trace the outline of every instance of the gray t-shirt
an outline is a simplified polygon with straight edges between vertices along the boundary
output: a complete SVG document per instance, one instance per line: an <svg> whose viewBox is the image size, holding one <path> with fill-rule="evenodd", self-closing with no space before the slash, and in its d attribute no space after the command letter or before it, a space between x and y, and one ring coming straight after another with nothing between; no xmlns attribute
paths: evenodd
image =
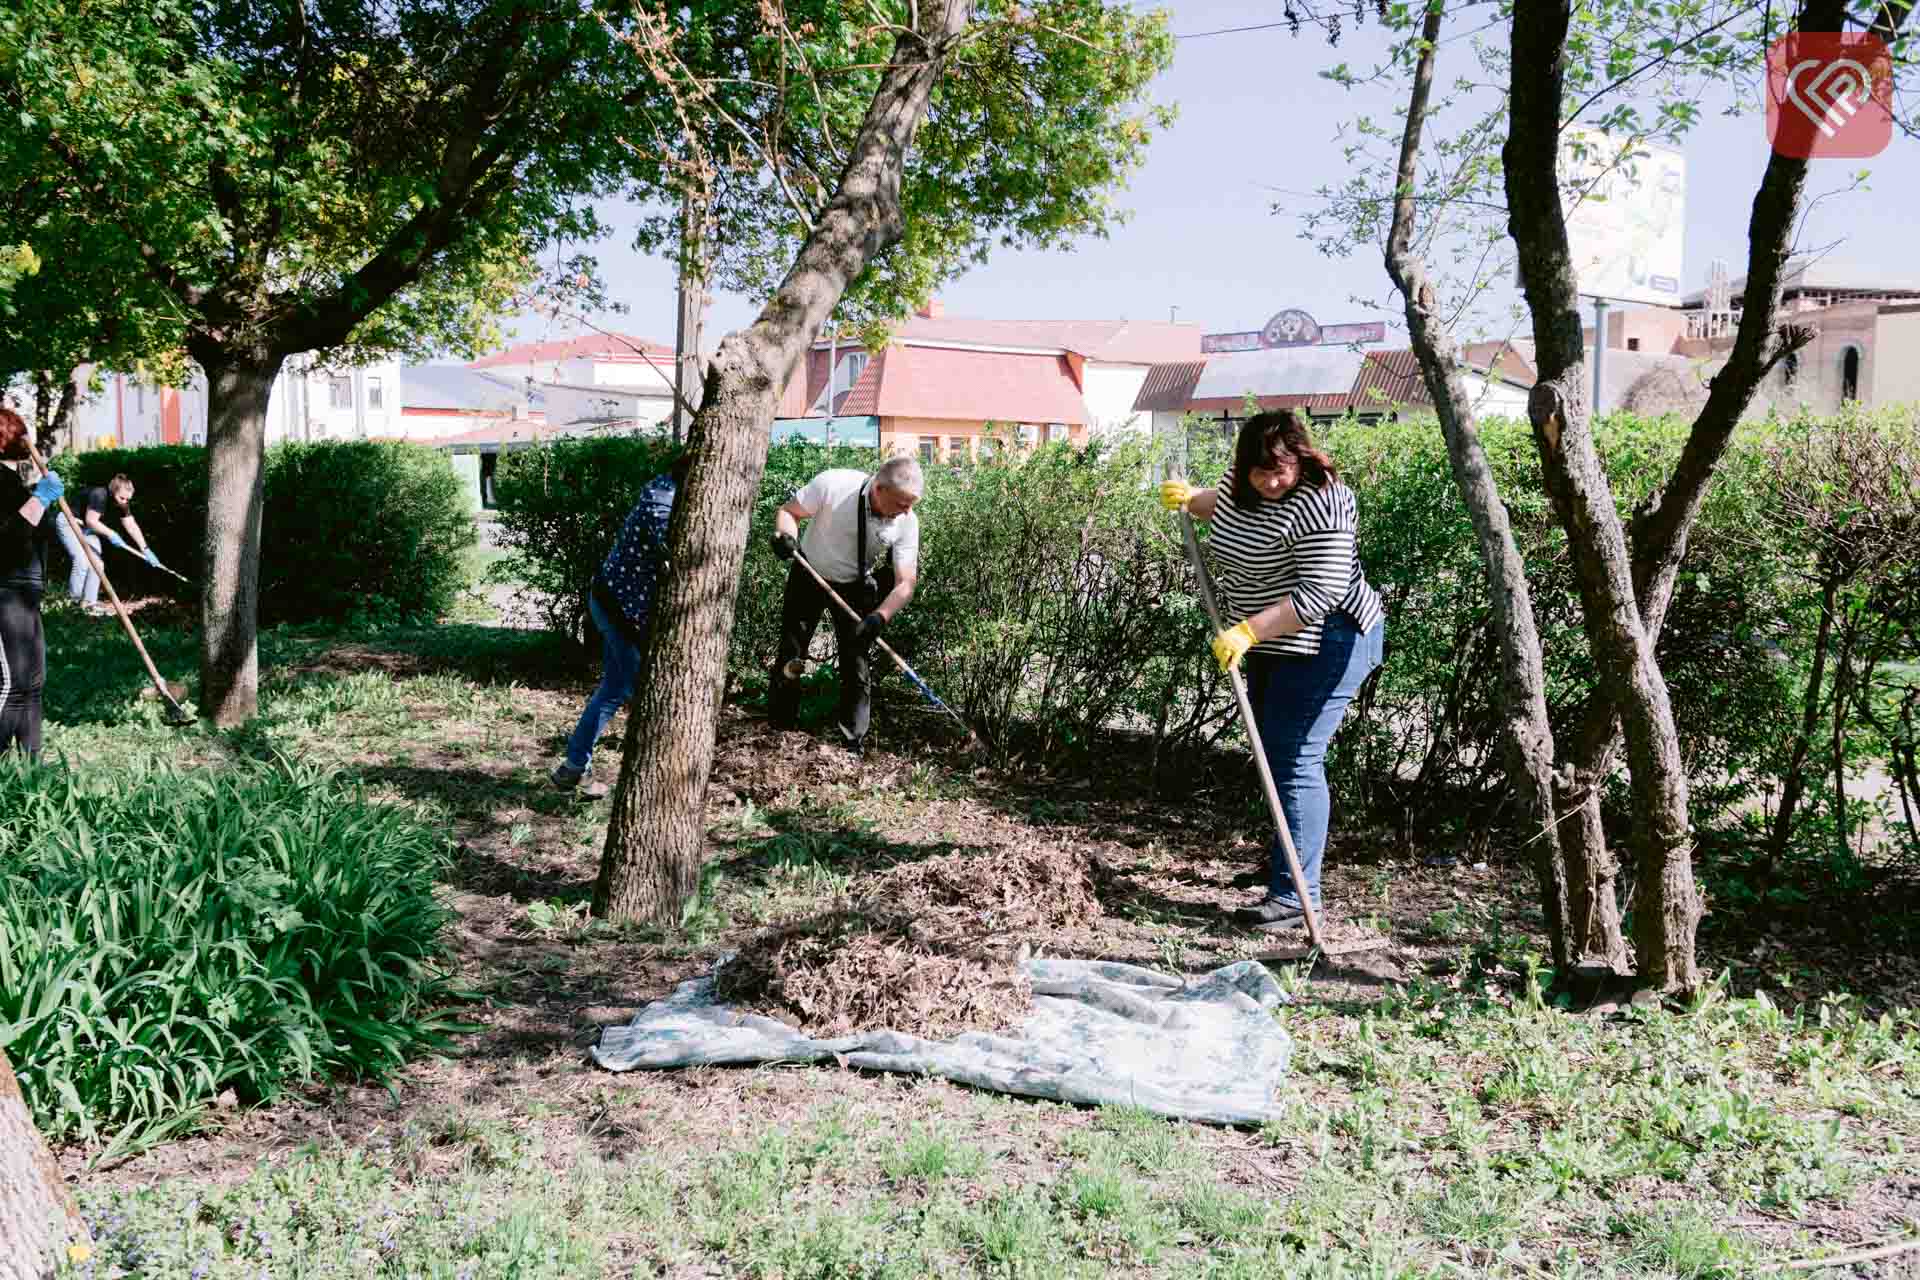
<svg viewBox="0 0 1920 1280"><path fill-rule="evenodd" d="M854 469L834 469L820 473L794 494L793 501L804 511L811 513L800 538L802 552L823 576L833 582L852 582L860 577L856 543L860 522L859 504L866 500L870 474ZM890 550L895 567L905 569L916 566L919 541L917 515L912 512L886 519L867 509L867 567L876 569Z"/></svg>

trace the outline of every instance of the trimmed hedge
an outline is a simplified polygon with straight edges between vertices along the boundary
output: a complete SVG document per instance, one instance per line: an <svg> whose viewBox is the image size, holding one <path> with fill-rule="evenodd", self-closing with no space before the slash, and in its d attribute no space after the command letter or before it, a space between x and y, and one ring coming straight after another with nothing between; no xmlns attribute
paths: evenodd
<svg viewBox="0 0 1920 1280"><path fill-rule="evenodd" d="M394 440L280 444L266 451L260 578L260 618L267 623L370 618L431 621L449 611L468 577L465 552L478 541L471 501L444 454L424 446ZM195 582L191 587L108 548L107 571L122 594L162 594L194 601L202 574L207 485L207 453L199 446L160 446L64 455L54 463L72 491L104 483L122 472L136 485L133 514L159 558Z"/></svg>

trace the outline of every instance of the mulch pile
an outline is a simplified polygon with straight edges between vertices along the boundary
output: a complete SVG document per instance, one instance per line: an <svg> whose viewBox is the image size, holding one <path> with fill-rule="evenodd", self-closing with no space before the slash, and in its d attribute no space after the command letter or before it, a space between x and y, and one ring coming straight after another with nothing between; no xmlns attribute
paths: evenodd
<svg viewBox="0 0 1920 1280"><path fill-rule="evenodd" d="M747 943L717 975L717 994L729 1004L795 1024L808 1035L833 1036L883 1028L929 1038L943 1038L965 1030L997 1031L1017 1024L1031 1008L1031 986L1018 964L1021 945L1052 929L1084 925L1102 914L1093 886L1097 867L1086 853L1054 848L1005 848L984 852L956 853L897 866L866 880L858 893L833 911L769 931Z"/></svg>

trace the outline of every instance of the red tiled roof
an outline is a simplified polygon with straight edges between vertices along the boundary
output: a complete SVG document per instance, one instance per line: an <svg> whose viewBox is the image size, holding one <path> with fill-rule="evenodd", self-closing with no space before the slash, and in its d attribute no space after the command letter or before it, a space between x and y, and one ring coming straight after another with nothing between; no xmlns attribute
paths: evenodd
<svg viewBox="0 0 1920 1280"><path fill-rule="evenodd" d="M889 351L883 350L871 358L854 384L841 399L837 414L870 416L878 413L880 387L886 371ZM824 391L824 373L821 386Z"/></svg>
<svg viewBox="0 0 1920 1280"><path fill-rule="evenodd" d="M503 365L554 362L582 358L610 361L626 361L656 363L664 358L670 370L675 354L674 348L634 336L610 333L589 335L566 340L523 343L470 362L467 367L478 369Z"/></svg>
<svg viewBox="0 0 1920 1280"><path fill-rule="evenodd" d="M972 351L938 347L893 346L871 363L841 412L949 420L1087 424L1083 396L1062 356ZM870 373L873 386L871 403L864 388Z"/></svg>
<svg viewBox="0 0 1920 1280"><path fill-rule="evenodd" d="M1187 408L1206 362L1201 360L1156 365L1150 369L1132 406L1135 412L1182 410Z"/></svg>

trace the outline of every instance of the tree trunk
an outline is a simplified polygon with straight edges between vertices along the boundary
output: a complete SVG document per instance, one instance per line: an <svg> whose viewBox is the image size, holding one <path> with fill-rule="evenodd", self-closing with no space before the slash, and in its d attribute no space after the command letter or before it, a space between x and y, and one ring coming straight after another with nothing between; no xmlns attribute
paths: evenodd
<svg viewBox="0 0 1920 1280"><path fill-rule="evenodd" d="M1510 778L1538 827L1530 842L1555 968L1563 974L1580 952L1568 945L1569 880L1558 840L1553 783L1554 743L1545 700L1543 656L1523 562L1481 441L1458 363L1456 342L1434 314L1434 297L1422 259L1411 251L1418 158L1445 5L1436 3L1427 9L1398 166L1395 210L1385 254L1387 270L1404 298L1410 339L1439 418L1455 482L1471 518L1488 575L1493 628L1501 656L1500 703Z"/></svg>
<svg viewBox="0 0 1920 1280"><path fill-rule="evenodd" d="M697 888L705 830L705 795L715 743L717 698L724 685L735 596L779 395L850 282L904 231L900 192L906 153L953 41L966 25L968 7L959 0L922 5L917 32L900 37L852 147L837 190L797 255L795 265L751 327L728 336L716 354L690 434L691 468L671 517L667 541L668 571L655 596L653 625L642 654L594 902L596 916L674 924Z"/></svg>
<svg viewBox="0 0 1920 1280"><path fill-rule="evenodd" d="M56 1163L38 1133L4 1050L0 1050L0 1280L42 1280L53 1275L59 1249L71 1243L85 1244L89 1238L77 1206L62 1179Z"/></svg>
<svg viewBox="0 0 1920 1280"><path fill-rule="evenodd" d="M1702 908L1692 878L1687 783L1665 683L1639 610L1625 532L1591 432L1585 347L1559 186L1560 117L1571 6L1568 0L1542 1L1515 8L1512 32L1510 131L1502 150L1511 230L1518 246L1523 286L1533 320L1539 379L1529 397L1529 416L1547 490L1572 552L1580 587L1583 623L1602 685L1619 706L1625 733L1636 813L1635 839L1637 866L1634 930L1640 980L1662 990L1691 990L1699 984L1693 937Z"/></svg>
<svg viewBox="0 0 1920 1280"><path fill-rule="evenodd" d="M251 719L258 707L257 629L259 561L263 512L265 428L271 387L284 356L270 350L233 351L212 343L196 343L193 352L208 380L208 505L205 530L199 713L218 727L232 727Z"/></svg>
<svg viewBox="0 0 1920 1280"><path fill-rule="evenodd" d="M1744 307L1728 359L1712 379L1708 400L1695 420L1671 478L1636 511L1630 525L1636 592L1647 633L1657 642L1693 525L1714 473L1757 387L1778 361L1804 343L1809 333L1778 331L1779 299L1804 186L1807 160L1773 151L1751 207ZM1601 688L1583 710L1560 801L1563 812L1577 807L1581 813L1565 835L1577 934L1584 919L1597 934L1618 934L1618 909L1612 884L1614 863L1607 846L1600 810L1600 790L1613 768L1619 743L1618 706ZM1795 24L1806 30L1837 30L1844 16L1842 0L1806 0ZM1889 15L1889 39L1908 14ZM1578 868L1588 868L1600 874L1583 877Z"/></svg>

